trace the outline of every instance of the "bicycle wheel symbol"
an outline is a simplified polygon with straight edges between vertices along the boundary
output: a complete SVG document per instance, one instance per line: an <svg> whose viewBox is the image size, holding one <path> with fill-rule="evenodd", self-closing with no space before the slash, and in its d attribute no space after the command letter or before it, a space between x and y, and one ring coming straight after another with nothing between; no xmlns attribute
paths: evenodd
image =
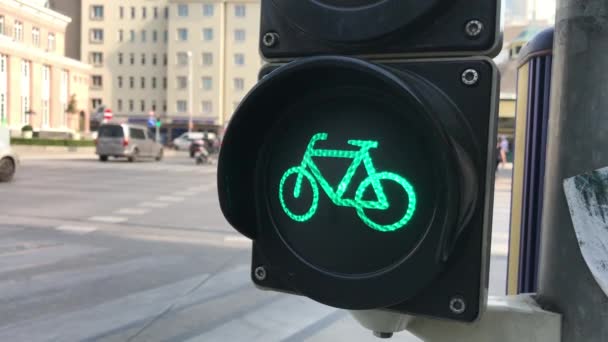
<svg viewBox="0 0 608 342"><path fill-rule="evenodd" d="M312 175L305 169L299 166L288 169L280 180L279 198L283 209L288 216L295 221L300 222L304 222L310 219L315 213L317 209L319 200L319 189ZM286 192L284 188L287 180L292 175L302 176L300 183L299 185L296 180L293 191L293 197L297 199L301 194L302 180L307 179L312 190L312 201L309 209L305 213L300 215L293 212L287 206L284 196Z"/></svg>
<svg viewBox="0 0 608 342"><path fill-rule="evenodd" d="M382 208L381 202L374 208L366 208L363 206L357 206L356 209L358 215L363 222L371 228L383 232L389 232L397 230L403 227L410 221L414 214L416 207L416 194L411 184L404 178L396 174L389 172L383 172L379 173L376 173L366 178L358 187L355 196L355 201L359 203L363 203L363 197L368 187L375 182L386 181L392 181L397 183L405 190L407 197L408 205L403 216L395 223L383 225L375 222L366 215L365 210L384 210L390 205L386 201L386 207Z"/></svg>

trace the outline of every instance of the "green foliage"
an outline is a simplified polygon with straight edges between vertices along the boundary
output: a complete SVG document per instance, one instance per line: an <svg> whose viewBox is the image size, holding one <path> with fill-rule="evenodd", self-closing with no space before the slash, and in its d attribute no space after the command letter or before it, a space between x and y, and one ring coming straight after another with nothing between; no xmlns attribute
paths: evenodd
<svg viewBox="0 0 608 342"><path fill-rule="evenodd" d="M33 131L33 127L30 125L24 125L22 128L22 132Z"/></svg>
<svg viewBox="0 0 608 342"><path fill-rule="evenodd" d="M15 138L11 138L11 145L19 145L42 146L54 146L77 147L94 147L95 145L94 141L90 140L69 140L61 139L63 140L53 139L31 139Z"/></svg>
<svg viewBox="0 0 608 342"><path fill-rule="evenodd" d="M77 104L76 95L74 94L72 94L70 98L69 102L67 106L66 112L72 114L76 113L77 111Z"/></svg>

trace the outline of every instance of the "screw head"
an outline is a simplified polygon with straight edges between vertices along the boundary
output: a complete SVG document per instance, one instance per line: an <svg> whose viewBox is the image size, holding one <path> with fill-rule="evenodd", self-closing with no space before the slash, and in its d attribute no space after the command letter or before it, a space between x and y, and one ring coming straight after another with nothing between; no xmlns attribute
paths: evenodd
<svg viewBox="0 0 608 342"><path fill-rule="evenodd" d="M466 308L466 304L465 300L461 297L454 297L450 300L449 307L450 311L455 314L461 314L465 312Z"/></svg>
<svg viewBox="0 0 608 342"><path fill-rule="evenodd" d="M267 275L267 273L264 267L262 266L258 266L260 267L255 268L254 273L255 278L259 281L262 281L266 279Z"/></svg>
<svg viewBox="0 0 608 342"><path fill-rule="evenodd" d="M482 22L478 20L471 20L466 23L465 28L465 32L469 37L474 38L478 37L482 32L484 28L484 26Z"/></svg>
<svg viewBox="0 0 608 342"><path fill-rule="evenodd" d="M461 75L461 79L462 83L468 86L472 86L476 84L479 80L479 73L474 69L466 69Z"/></svg>
<svg viewBox="0 0 608 342"><path fill-rule="evenodd" d="M274 32L268 32L263 35L262 40L263 45L270 48L270 47L274 47L278 42L279 41L279 37L278 33Z"/></svg>

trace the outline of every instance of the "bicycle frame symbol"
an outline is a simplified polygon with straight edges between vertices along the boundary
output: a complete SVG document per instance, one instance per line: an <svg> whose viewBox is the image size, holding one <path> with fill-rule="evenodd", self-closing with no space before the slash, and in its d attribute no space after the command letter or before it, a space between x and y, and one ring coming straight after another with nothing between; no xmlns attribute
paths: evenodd
<svg viewBox="0 0 608 342"><path fill-rule="evenodd" d="M318 207L319 199L319 185L335 206L351 207L355 208L359 217L366 225L375 230L383 232L395 231L405 226L412 218L416 209L416 196L413 186L404 178L394 173L388 172L376 172L369 150L378 148L379 143L375 141L361 140L348 140L348 144L359 147L359 150L341 150L315 149L314 145L319 141L327 140L328 133L318 133L313 136L308 144L301 164L290 168L284 173L280 181L279 190L279 199L285 213L293 220L299 222L306 222L314 216ZM398 221L390 224L379 224L368 217L365 210L387 210L390 205L380 181L389 181L396 182L404 189L408 199L408 204L404 214ZM314 162L312 157L345 158L354 160L353 161L335 190L322 175L320 170ZM297 199L301 194L303 180L305 179L309 182L312 189L312 202L310 208L303 214L296 214L289 209L285 200L285 188L287 179L293 175L297 176L292 196ZM351 183L356 171L360 165L363 165L368 176L358 185L354 199L344 198L345 193ZM376 196L376 200L363 200L366 190L371 186Z"/></svg>

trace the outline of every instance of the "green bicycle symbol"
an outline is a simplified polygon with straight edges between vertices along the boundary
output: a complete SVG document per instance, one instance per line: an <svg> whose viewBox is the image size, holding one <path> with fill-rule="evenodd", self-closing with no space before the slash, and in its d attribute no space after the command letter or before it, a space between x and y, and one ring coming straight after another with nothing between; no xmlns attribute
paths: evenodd
<svg viewBox="0 0 608 342"><path fill-rule="evenodd" d="M328 133L318 133L313 136L308 144L304 157L300 165L288 169L283 175L280 181L279 192L279 199L285 213L293 220L299 222L305 222L313 217L318 207L320 186L330 199L337 206L351 207L355 208L360 219L371 228L383 232L389 232L398 230L407 224L413 216L416 209L416 196L413 186L404 178L394 173L388 172L377 172L372 161L370 150L378 147L378 141L356 140L348 140L348 144L359 147L359 150L331 150L314 148L316 142L326 140ZM396 182L404 189L408 198L408 205L403 215L398 221L391 224L380 224L375 222L366 215L366 210L387 210L390 206L381 183L383 180ZM312 158L315 157L340 158L354 159L335 190L322 175ZM312 189L312 202L310 207L305 213L300 215L293 212L288 208L285 199L285 187L287 179L293 175L297 175L293 191L293 195L296 199L300 197L303 179L308 181ZM358 186L354 199L344 198L344 194L348 188L357 169L362 163L368 175ZM376 196L376 200L364 200L363 196L369 186L371 186Z"/></svg>

